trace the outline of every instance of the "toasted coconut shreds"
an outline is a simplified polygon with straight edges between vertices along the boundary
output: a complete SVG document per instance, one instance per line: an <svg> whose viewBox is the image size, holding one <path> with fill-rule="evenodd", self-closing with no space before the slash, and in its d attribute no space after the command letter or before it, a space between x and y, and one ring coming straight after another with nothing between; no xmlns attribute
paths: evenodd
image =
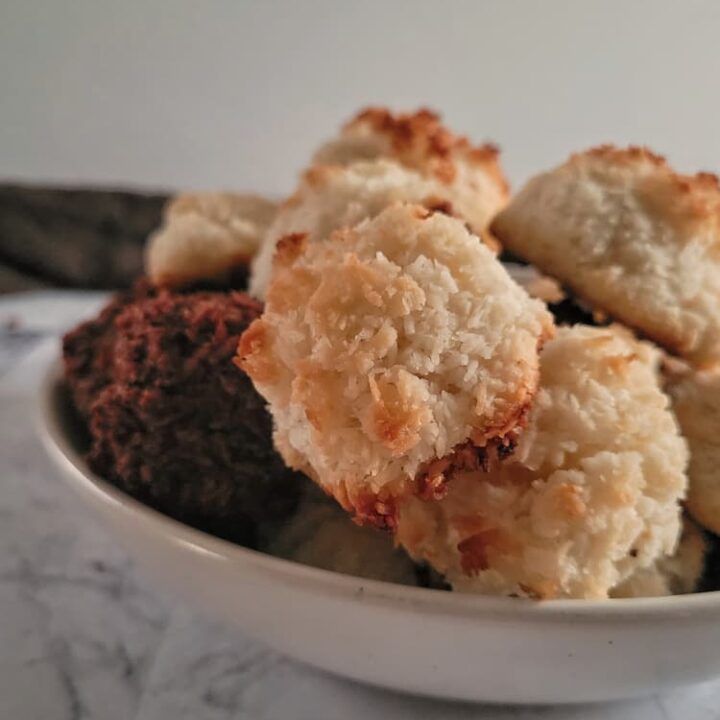
<svg viewBox="0 0 720 720"><path fill-rule="evenodd" d="M534 177L492 221L491 230L505 248L561 282L594 311L615 318L701 369L720 367L720 235L720 183L713 174L683 175L675 172L662 157L643 147L621 148L606 145L573 155L561 166Z"/></svg>
<svg viewBox="0 0 720 720"><path fill-rule="evenodd" d="M657 370L658 351L621 328L592 328L579 325L560 329L541 354L541 385L524 430L512 455L487 467L445 463L429 469L429 501L417 496L401 500L397 517L397 539L416 559L428 561L460 591L539 598L558 597L601 598L636 571L650 567L674 551L680 524L680 501L685 493L687 449L660 385Z"/></svg>
<svg viewBox="0 0 720 720"><path fill-rule="evenodd" d="M496 145L489 143L473 147L467 137L456 135L443 125L439 114L425 108L412 113L392 113L388 108L371 107L362 111L344 126L343 131L349 134L354 130L366 126L388 138L394 150L400 155L407 153L421 153L428 158L441 159L449 158L454 151L462 151L469 159L481 164L496 162L500 151Z"/></svg>
<svg viewBox="0 0 720 720"><path fill-rule="evenodd" d="M491 176L502 194L508 195L509 186L499 164L500 149L490 142L474 147L466 137L454 134L442 124L439 114L427 109L421 109L412 113L393 113L386 108L371 108L362 111L344 126L343 135L351 140L359 134L371 132L388 143L388 155L396 157L409 166L428 171L444 184L451 184L457 180L460 173L457 163L462 162L481 167Z"/></svg>
<svg viewBox="0 0 720 720"><path fill-rule="evenodd" d="M387 526L395 524L395 499L414 493L434 495L442 493L444 466L477 466L476 459L466 443L506 454L525 418L538 386L538 348L554 329L549 312L511 280L495 256L457 220L421 206L397 203L374 218L333 234L328 240L308 243L290 264L276 264L260 328L252 326L239 348L240 362L268 402L276 425L276 444L294 467L311 466L319 483L362 522ZM493 318L493 323L476 321L481 317Z"/></svg>

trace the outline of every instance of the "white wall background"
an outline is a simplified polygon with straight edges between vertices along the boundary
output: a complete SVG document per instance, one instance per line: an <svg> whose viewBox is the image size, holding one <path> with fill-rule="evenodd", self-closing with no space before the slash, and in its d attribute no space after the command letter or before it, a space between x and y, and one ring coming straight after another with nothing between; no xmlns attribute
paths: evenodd
<svg viewBox="0 0 720 720"><path fill-rule="evenodd" d="M548 0L544 1L382 0L231 1L153 0L0 0L0 176L4 178L180 187L231 187L277 193L289 190L314 146L362 104L381 103L404 109L424 104L440 109L452 127L477 139L493 139L503 147L507 171L515 184L536 170L557 163L573 150L603 141L644 143L667 154L682 170L720 170L720 2L712 0Z"/></svg>

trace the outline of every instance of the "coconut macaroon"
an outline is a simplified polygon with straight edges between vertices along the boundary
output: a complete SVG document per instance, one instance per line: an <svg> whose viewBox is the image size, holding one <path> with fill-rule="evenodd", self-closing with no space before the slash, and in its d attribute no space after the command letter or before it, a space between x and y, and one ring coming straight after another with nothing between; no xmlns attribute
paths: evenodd
<svg viewBox="0 0 720 720"><path fill-rule="evenodd" d="M242 336L238 361L267 401L275 422L275 443L287 463L312 477L360 521L387 527L395 524L395 499L409 493L441 495L446 472L455 465L475 467L483 460L483 447L511 442L535 395L538 379L538 348L553 331L552 318L540 301L532 300L510 277L494 255L460 221L417 205L397 204L355 227L336 232L327 240L307 244L302 236L287 237L279 246L264 313Z"/></svg>
<svg viewBox="0 0 720 720"><path fill-rule="evenodd" d="M256 252L277 208L276 204L264 198L249 194L219 193L202 192L182 194L171 200L166 207L162 226L149 237L145 261L147 275L157 284L172 286L184 285L199 281L221 279L240 267L247 265Z"/></svg>
<svg viewBox="0 0 720 720"><path fill-rule="evenodd" d="M689 513L701 526L720 535L720 372L701 372L690 372L670 378L668 389L673 401L673 407L682 431L690 446L689 485L686 506Z"/></svg>
<svg viewBox="0 0 720 720"><path fill-rule="evenodd" d="M509 197L509 187L499 163L499 150L491 143L474 147L466 137L457 136L442 124L438 115L424 108L413 113L393 113L385 108L369 108L362 111L344 126L339 136L323 145L316 153L313 159L316 164L349 164L362 160L390 158L440 184L443 189L443 195L452 205L457 214L465 220L476 234L482 233L491 219L506 204Z"/></svg>
<svg viewBox="0 0 720 720"><path fill-rule="evenodd" d="M402 502L398 515L397 538L414 558L426 560L460 591L541 598L601 598L639 568L652 566L658 559L674 551L680 527L680 501L686 488L687 449L659 384L656 369L657 351L618 327L595 328L579 325L560 329L541 354L540 387L514 454L489 472L458 471L449 479L447 497L433 503L410 497Z"/></svg>
<svg viewBox="0 0 720 720"><path fill-rule="evenodd" d="M683 520L682 532L678 547L672 556L661 558L652 566L638 570L610 591L610 598L654 597L692 593L697 590L705 570L705 561L709 548L708 540L702 530L690 519L686 517Z"/></svg>
<svg viewBox="0 0 720 720"><path fill-rule="evenodd" d="M300 233L304 234L309 242L325 239L335 230L356 225L362 220L374 217L389 205L398 201L414 202L435 208L443 203L437 184L392 161L380 160L367 162L359 162L348 167L332 166L320 166L312 168L306 172L296 193L283 203L266 235L259 251L253 262L250 283L250 293L263 300L272 272L272 260L277 245L281 238Z"/></svg>
<svg viewBox="0 0 720 720"><path fill-rule="evenodd" d="M643 148L618 149L611 146L603 146L572 156L564 165L531 179L492 223L491 230L506 248L562 282L593 307L638 330L670 351L704 367L720 362L720 314L716 311L720 300L720 190L716 177L709 175L684 176L675 173L662 158Z"/></svg>

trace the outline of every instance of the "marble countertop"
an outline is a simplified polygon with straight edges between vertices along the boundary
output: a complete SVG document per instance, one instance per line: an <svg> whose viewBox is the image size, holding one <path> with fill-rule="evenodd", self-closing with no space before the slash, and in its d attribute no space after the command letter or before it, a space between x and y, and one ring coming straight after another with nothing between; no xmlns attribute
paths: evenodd
<svg viewBox="0 0 720 720"><path fill-rule="evenodd" d="M717 720L720 716L720 682L631 702L603 705L542 708L502 707L455 704L405 696L338 679L283 658L237 632L198 615L149 583L83 506L66 493L42 449L35 430L35 397L39 376L57 352L59 333L96 309L103 297L93 294L41 292L0 298L0 548L0 717L4 720L337 720L397 719L598 720Z"/></svg>

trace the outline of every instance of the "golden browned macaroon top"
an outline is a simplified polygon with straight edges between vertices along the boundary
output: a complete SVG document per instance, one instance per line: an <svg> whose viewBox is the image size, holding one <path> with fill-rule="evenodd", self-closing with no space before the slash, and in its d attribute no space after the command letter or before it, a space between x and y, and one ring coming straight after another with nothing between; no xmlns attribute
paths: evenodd
<svg viewBox="0 0 720 720"><path fill-rule="evenodd" d="M459 156L479 166L493 176L505 193L509 193L509 186L499 164L500 151L496 145L489 143L473 146L467 137L455 134L442 124L439 114L426 108L406 113L393 113L389 109L380 107L369 107L362 110L342 127L345 133L352 135L354 131L367 127L386 139L392 149L392 154L404 164L424 172L428 170L443 182L449 183L456 179L457 173L455 158Z"/></svg>
<svg viewBox="0 0 720 720"><path fill-rule="evenodd" d="M618 148L605 145L572 155L563 165L532 178L494 220L490 229L507 249L538 267L543 272L559 280L595 310L602 310L701 368L720 364L720 219L720 185L716 177L705 172L690 176L676 173L662 157L643 147Z"/></svg>
<svg viewBox="0 0 720 720"><path fill-rule="evenodd" d="M621 172L644 168L646 172L652 170L652 176L646 180L645 190L646 202L660 213L666 213L668 218L677 223L679 230L684 224L689 230L696 222L705 226L718 225L720 221L720 181L715 174L702 171L692 175L678 173L670 166L665 157L644 146L631 146L620 148L610 144L604 144L592 148L583 153L574 153L567 162L582 167L595 162L612 165ZM715 242L720 245L720 235Z"/></svg>

